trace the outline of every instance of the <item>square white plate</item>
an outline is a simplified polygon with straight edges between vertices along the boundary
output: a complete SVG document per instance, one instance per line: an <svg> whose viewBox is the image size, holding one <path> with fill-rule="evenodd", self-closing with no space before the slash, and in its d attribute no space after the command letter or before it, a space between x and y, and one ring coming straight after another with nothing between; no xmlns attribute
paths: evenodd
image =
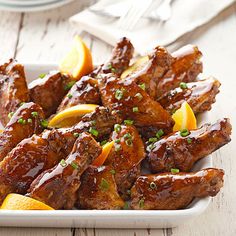
<svg viewBox="0 0 236 236"><path fill-rule="evenodd" d="M194 200L186 209L180 210L67 210L45 211L40 211L36 210L30 211L18 211L8 210L0 211L0 226L32 227L71 227L104 228L160 228L175 227L189 219L191 219L203 213L207 208L210 202L210 197ZM30 82L36 78L42 73L46 73L50 70L58 69L56 64L35 64L23 63L25 66L27 82ZM194 169L199 170L203 168L212 167L212 161L211 157L206 157L197 163ZM206 118L204 114L204 121Z"/></svg>

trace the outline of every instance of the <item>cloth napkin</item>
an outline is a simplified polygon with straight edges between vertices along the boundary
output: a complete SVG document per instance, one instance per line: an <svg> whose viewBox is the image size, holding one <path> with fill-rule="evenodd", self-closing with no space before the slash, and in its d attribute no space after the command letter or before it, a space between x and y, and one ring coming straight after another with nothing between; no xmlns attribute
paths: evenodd
<svg viewBox="0 0 236 236"><path fill-rule="evenodd" d="M127 31L117 28L117 20L101 17L86 9L70 18L70 21L76 24L81 31L85 31L103 40L109 44L114 45L118 39L124 36L129 37L135 48L137 53L142 54L148 50L153 48L157 45L161 45L165 46L175 42L178 38L186 33L190 32L209 21L218 14L233 3L236 0L173 0L171 6L172 10L172 14L170 19L164 23L156 20L149 20L145 18L140 19L134 30L131 31ZM104 5L104 0L100 2Z"/></svg>

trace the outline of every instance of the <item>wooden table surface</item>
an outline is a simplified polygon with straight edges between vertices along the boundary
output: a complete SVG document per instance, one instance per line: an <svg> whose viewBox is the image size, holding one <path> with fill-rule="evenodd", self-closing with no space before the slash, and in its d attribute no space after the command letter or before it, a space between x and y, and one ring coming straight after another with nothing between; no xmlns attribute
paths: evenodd
<svg viewBox="0 0 236 236"><path fill-rule="evenodd" d="M24 235L45 236L96 236L111 235L115 236L144 235L167 236L212 236L217 235L232 236L236 234L236 153L235 132L232 133L232 142L213 154L214 162L214 167L219 167L224 169L226 173L225 178L225 185L222 191L213 199L211 204L207 211L192 221L184 222L182 226L172 229L139 230L133 229L89 229L25 228L0 228L0 236L20 236ZM19 61L42 62L58 62L66 52L70 46L73 37L78 31L76 27L69 25L67 18L87 6L89 1L82 1L76 0L76 1L62 8L38 13L18 13L0 12L0 50L1 60L6 60L11 57L16 57ZM234 127L236 120L236 54L236 3L223 12L209 23L201 27L190 34L186 35L179 40L178 47L187 43L192 43L198 45L204 54L204 75L213 75L222 82L221 92L217 97L217 101L210 113L211 120L214 121L222 117L230 117ZM83 32L82 37L89 46L92 52L95 63L100 63L109 57L111 47L97 39Z"/></svg>

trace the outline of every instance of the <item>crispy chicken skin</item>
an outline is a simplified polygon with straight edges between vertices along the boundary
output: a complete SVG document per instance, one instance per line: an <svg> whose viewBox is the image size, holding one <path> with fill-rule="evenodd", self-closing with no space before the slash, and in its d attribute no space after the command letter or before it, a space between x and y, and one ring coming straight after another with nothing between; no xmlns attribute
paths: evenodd
<svg viewBox="0 0 236 236"><path fill-rule="evenodd" d="M74 205L77 198L77 191L79 188L81 183L80 178L83 173L97 156L101 153L102 149L101 147L94 139L90 134L86 133L82 133L76 141L72 151L69 155L65 161L60 163L51 169L44 172L39 176L35 179L31 185L28 195L33 198L45 203L49 205L55 209L72 209Z"/></svg>
<svg viewBox="0 0 236 236"><path fill-rule="evenodd" d="M0 164L0 205L6 195L12 192L23 194L25 194L30 185L35 178L44 171L53 167L60 162L61 159L64 159L68 156L72 149L77 136L80 133L89 131L91 127L97 130L99 134L95 139L103 139L104 137L108 137L117 121L114 116L111 116L107 108L99 107L94 112L83 117L81 121L76 126L69 128L46 130L39 136L35 135L27 139L22 140L16 147L12 149Z"/></svg>
<svg viewBox="0 0 236 236"><path fill-rule="evenodd" d="M120 80L112 76L114 75L109 74L104 76L99 81L99 88L101 95L103 105L107 107L115 114L115 113L119 114L122 119L129 119L133 120L136 127L140 128L142 135L146 136L153 135L158 131L156 130L163 129L167 133L171 132L174 122L171 117L169 113L163 109L161 105L157 102L151 99L149 95L133 81L129 80L129 78Z"/></svg>
<svg viewBox="0 0 236 236"><path fill-rule="evenodd" d="M128 68L130 61L131 60L133 56L134 48L130 40L125 37L122 37L117 43L112 52L112 55L108 62L103 65L102 65L95 70L92 74L92 76L100 74L114 73L115 74L118 76L120 76L124 70Z"/></svg>
<svg viewBox="0 0 236 236"><path fill-rule="evenodd" d="M167 173L158 174L154 175L140 176L137 180L131 191L131 208L136 210L140 209L145 210L174 210L181 209L187 207L191 203L194 198L202 198L208 196L215 196L220 190L223 185L223 181L224 171L220 169L208 168L209 169L204 169L197 172L187 173L182 172L177 174Z"/></svg>
<svg viewBox="0 0 236 236"><path fill-rule="evenodd" d="M102 166L98 168L90 166L85 172L82 176L81 181L81 185L78 192L78 196L77 207L80 209L89 209L110 210L117 210L123 208L124 202L119 195L117 189L114 176L111 167L106 166Z"/></svg>
<svg viewBox="0 0 236 236"><path fill-rule="evenodd" d="M113 132L110 139L115 141L114 145L104 165L112 166L110 167L115 170L115 179L118 189L119 193L122 194L126 199L127 191L131 188L139 173L141 161L145 158L145 151L143 142L136 128L130 125L126 126L125 125L121 125L119 130Z"/></svg>
<svg viewBox="0 0 236 236"><path fill-rule="evenodd" d="M98 80L88 76L83 76L79 81L75 83L68 93L67 96L65 96L57 110L57 113L67 108L80 104L99 104L101 103L100 98L100 96L98 88Z"/></svg>
<svg viewBox="0 0 236 236"><path fill-rule="evenodd" d="M20 64L17 63L14 59L10 59L9 62L6 63L0 66L0 98L1 96L0 103L0 110L1 116L0 120L3 125L5 126L9 121L9 119L8 114L11 112L15 112L22 102L28 102L30 99L25 76L24 67Z"/></svg>
<svg viewBox="0 0 236 236"><path fill-rule="evenodd" d="M41 122L44 118L44 114L41 107L33 102L29 102L24 104L17 109L8 123L4 130L0 135L0 161L4 159L7 154L22 140L26 138L30 137L34 134L39 134L43 131L43 127L41 126ZM22 123L18 122L22 121Z"/></svg>
<svg viewBox="0 0 236 236"><path fill-rule="evenodd" d="M181 107L182 103L186 100L193 110L195 114L211 110L211 107L215 100L216 95L219 93L220 82L216 79L212 77L209 77L209 78L195 82L185 84L188 86L187 87L186 89L182 89L179 87L171 91L160 99L158 102L170 113L172 113Z"/></svg>
<svg viewBox="0 0 236 236"><path fill-rule="evenodd" d="M134 81L139 85L140 84L145 84L145 87L147 92L150 96L151 98L156 99L158 95L158 85L159 81L170 68L173 59L170 54L169 54L165 48L158 46L148 55L148 60L139 70L132 74L127 76L127 79Z"/></svg>
<svg viewBox="0 0 236 236"><path fill-rule="evenodd" d="M180 82L190 82L195 81L198 75L198 74L202 72L202 63L200 60L202 54L199 50L197 46L191 45L187 45L172 53L173 58L174 58L170 68L167 72L159 81L157 87L157 99L158 99L171 90L179 86Z"/></svg>
<svg viewBox="0 0 236 236"><path fill-rule="evenodd" d="M51 71L49 74L43 75L29 84L30 97L32 101L38 104L42 107L46 117L48 117L56 112L57 108L68 91L65 86L70 82L70 80L69 76L59 73L61 72L55 71Z"/></svg>
<svg viewBox="0 0 236 236"><path fill-rule="evenodd" d="M159 141L146 148L150 151L148 154L148 161L152 172L155 173L169 171L173 168L177 168L181 171L190 171L196 161L200 159L205 157L221 147L231 141L230 137L231 131L231 125L229 119L226 118L219 120L213 125L207 124L203 125L200 129L192 130L188 136L182 137L179 131L169 135Z"/></svg>

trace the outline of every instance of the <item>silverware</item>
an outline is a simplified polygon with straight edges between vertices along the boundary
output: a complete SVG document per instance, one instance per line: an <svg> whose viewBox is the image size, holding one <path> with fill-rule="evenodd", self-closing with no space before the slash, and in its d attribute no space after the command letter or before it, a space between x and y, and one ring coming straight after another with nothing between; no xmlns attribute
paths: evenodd
<svg viewBox="0 0 236 236"><path fill-rule="evenodd" d="M136 25L140 19L150 6L152 2L152 0L144 0L146 1L140 0L132 0L130 3L128 11L123 14L120 18L117 23L118 28L122 29L123 30L132 30Z"/></svg>

